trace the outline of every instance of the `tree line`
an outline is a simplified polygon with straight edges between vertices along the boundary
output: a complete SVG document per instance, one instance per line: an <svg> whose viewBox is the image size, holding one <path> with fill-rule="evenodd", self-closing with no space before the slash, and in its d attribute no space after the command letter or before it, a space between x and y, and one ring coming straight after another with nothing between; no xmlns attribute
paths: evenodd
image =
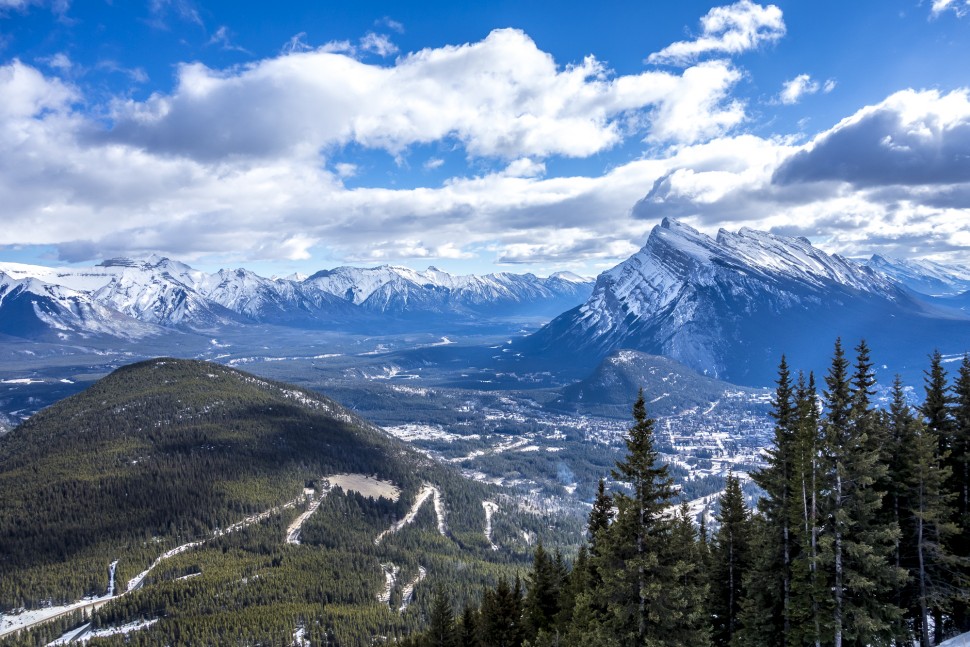
<svg viewBox="0 0 970 647"><path fill-rule="evenodd" d="M964 357L953 384L949 383L941 354L933 353L925 380L925 398L918 407L908 405L904 384L896 377L886 409L875 405L876 381L868 345L858 343L853 364L838 340L820 393L813 374L793 373L782 357L772 405L775 428L764 466L750 475L764 492L753 511L746 506L739 475L728 475L713 532L696 523L686 504L675 506L676 491L666 465L660 459L641 390L633 409L634 423L625 437L627 453L611 473L617 487L610 493L602 479L589 518L587 540L571 564L538 545L526 579L504 580L483 592L480 606L468 606L456 615L448 594L438 590L430 606L428 629L402 643L407 647L684 646L815 646L936 645L946 637L969 631L970 535L968 448L970 441L970 357Z"/></svg>

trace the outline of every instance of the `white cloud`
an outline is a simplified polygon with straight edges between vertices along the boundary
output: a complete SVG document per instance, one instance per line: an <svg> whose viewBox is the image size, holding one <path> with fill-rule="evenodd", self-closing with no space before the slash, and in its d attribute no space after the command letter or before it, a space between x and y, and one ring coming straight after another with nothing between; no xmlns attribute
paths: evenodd
<svg viewBox="0 0 970 647"><path fill-rule="evenodd" d="M807 74L801 74L790 80L784 82L782 90L779 95L779 100L782 104L789 105L798 103L803 96L813 94L819 91L820 87L819 83L815 81Z"/></svg>
<svg viewBox="0 0 970 647"><path fill-rule="evenodd" d="M655 141L692 142L718 135L744 120L743 104L726 98L741 74L724 61L707 62L685 70L681 75L656 71L616 77L592 56L563 69L520 30L495 30L482 42L424 50L401 57L390 67L364 63L347 54L350 43L331 43L314 51L293 53L225 71L213 70L197 62L179 67L177 88L172 95L154 95L145 102L128 101L115 106L113 140L158 152L208 160L237 155L253 157L312 154L325 147L353 143L398 154L411 145L450 139L458 141L470 156L506 158L561 156L585 157L619 144L632 128L645 132Z"/></svg>
<svg viewBox="0 0 970 647"><path fill-rule="evenodd" d="M39 60L51 68L65 73L70 71L73 65L68 55L62 52L60 52L51 56L40 59Z"/></svg>
<svg viewBox="0 0 970 647"><path fill-rule="evenodd" d="M9 9L20 11L24 11L31 6L39 6L50 5L51 11L62 18L70 8L71 0L0 0L0 12Z"/></svg>
<svg viewBox="0 0 970 647"><path fill-rule="evenodd" d="M361 50L372 53L385 58L393 55L399 52L399 48L391 41L388 35L384 34L379 34L372 32L368 32L365 36L360 39L360 46Z"/></svg>
<svg viewBox="0 0 970 647"><path fill-rule="evenodd" d="M650 227L666 214L683 218L703 228L752 226L828 239L828 249L850 253L911 249L917 240L924 253L945 254L970 248L970 93L903 92L862 110L802 146L789 139L723 134L745 117L742 105L731 103L731 89L741 73L723 61L709 61L675 74L656 72L616 77L593 58L563 69L520 32L503 31L479 43L421 51L382 67L323 50L296 53L220 72L192 64L181 68L175 93L115 106L119 129L105 138L76 87L17 60L0 67L0 202L4 206L0 245L50 244L69 260L157 251L184 258L233 253L238 262L249 260L326 258L375 261L468 257L486 252L499 262L598 266L622 260L637 247ZM491 158L470 168L500 168L483 176L450 178L438 186L401 189L345 186L341 179L356 171L352 163L330 159L331 147L347 142L392 151L449 138L470 156ZM554 155L588 155L622 140L630 131L677 145L652 147L648 155L595 176L556 177ZM441 157L430 156L424 168L442 168Z"/></svg>
<svg viewBox="0 0 970 647"><path fill-rule="evenodd" d="M212 45L218 45L223 49L229 51L236 51L250 53L247 49L236 44L232 40L232 35L227 26L224 25L219 27L209 40L207 44Z"/></svg>
<svg viewBox="0 0 970 647"><path fill-rule="evenodd" d="M349 178L355 176L358 171L358 165L351 163L337 163L334 167L339 177L344 178Z"/></svg>
<svg viewBox="0 0 970 647"><path fill-rule="evenodd" d="M708 53L733 55L757 48L763 44L775 42L784 36L786 29L781 9L774 5L763 6L747 0L742 0L733 5L712 8L701 20L701 33L695 40L675 42L658 52L649 55L647 63L685 65Z"/></svg>
<svg viewBox="0 0 970 647"><path fill-rule="evenodd" d="M815 94L819 92L827 94L834 90L836 86L836 81L832 79L828 79L824 83L820 83L807 74L801 74L783 83L782 89L776 100L779 103L786 105L793 105L798 103L804 96Z"/></svg>
<svg viewBox="0 0 970 647"><path fill-rule="evenodd" d="M964 16L970 9L970 0L932 0L931 15L935 17L946 11L953 11L959 17Z"/></svg>
<svg viewBox="0 0 970 647"><path fill-rule="evenodd" d="M305 41L307 34L306 32L299 32L293 36L285 43L281 49L282 54L289 54L308 51L312 49Z"/></svg>
<svg viewBox="0 0 970 647"><path fill-rule="evenodd" d="M404 25L400 22L393 19L385 15L382 19L375 21L375 25L385 27L397 33L402 34L405 32Z"/></svg>
<svg viewBox="0 0 970 647"><path fill-rule="evenodd" d="M507 177L521 177L528 178L541 176L545 174L546 168L545 164L528 158L522 158L512 161L501 174Z"/></svg>

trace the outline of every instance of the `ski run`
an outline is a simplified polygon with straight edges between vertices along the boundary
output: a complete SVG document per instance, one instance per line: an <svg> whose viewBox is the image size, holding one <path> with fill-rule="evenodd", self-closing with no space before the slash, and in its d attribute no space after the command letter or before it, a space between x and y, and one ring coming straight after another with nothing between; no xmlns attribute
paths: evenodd
<svg viewBox="0 0 970 647"><path fill-rule="evenodd" d="M414 589L427 575L427 571L424 567L418 566L418 575L404 587L402 594L402 603L398 610L399 612L403 614L413 599Z"/></svg>
<svg viewBox="0 0 970 647"><path fill-rule="evenodd" d="M385 604L389 604L392 592L397 580L398 575L400 568L392 563L388 562L381 565L385 578L385 586L383 590L377 597L378 601Z"/></svg>
<svg viewBox="0 0 970 647"><path fill-rule="evenodd" d="M483 501L482 505L484 509L486 519L484 532L485 536L489 543L492 550L497 551L498 547L494 542L492 538L492 518L494 513L498 511L499 507L496 503L489 501Z"/></svg>
<svg viewBox="0 0 970 647"><path fill-rule="evenodd" d="M394 524L388 529L380 533L374 540L375 545L379 545L385 536L398 532L409 524L413 523L419 511L428 498L433 496L433 503L437 521L438 531L443 536L448 536L448 531L445 519L445 513L443 501L440 492L437 487L426 483L419 492L414 503L404 518Z"/></svg>

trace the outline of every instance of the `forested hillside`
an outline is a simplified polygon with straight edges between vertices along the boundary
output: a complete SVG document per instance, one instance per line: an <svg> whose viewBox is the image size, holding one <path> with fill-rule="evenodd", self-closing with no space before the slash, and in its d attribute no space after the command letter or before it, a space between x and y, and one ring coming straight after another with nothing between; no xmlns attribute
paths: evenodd
<svg viewBox="0 0 970 647"><path fill-rule="evenodd" d="M476 600L482 589L527 557L533 536L561 542L579 529L575 521L554 522L520 511L508 495L473 482L423 456L324 397L211 363L162 359L124 367L83 392L45 410L0 439L0 615L0 636L19 644L45 644L82 620L71 613L16 636L10 631L23 608L38 609L89 599L82 610L96 613L91 627L122 625L140 620L155 621L129 637L145 644L289 643L297 631L316 644L326 639L343 644L370 644L374 636L399 636L422 625L431 585L445 586L458 599ZM487 522L484 500L495 505Z"/></svg>

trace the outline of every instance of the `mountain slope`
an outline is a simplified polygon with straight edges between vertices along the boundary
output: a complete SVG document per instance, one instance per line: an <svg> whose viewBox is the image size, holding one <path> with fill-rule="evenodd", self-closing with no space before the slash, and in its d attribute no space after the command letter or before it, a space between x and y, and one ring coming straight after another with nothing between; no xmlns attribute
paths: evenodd
<svg viewBox="0 0 970 647"><path fill-rule="evenodd" d="M63 335L106 334L128 339L159 332L145 325L207 333L221 326L266 323L305 328L331 328L357 330L363 325L383 331L388 321L415 331L440 321L473 323L495 318L552 317L588 298L592 282L563 272L547 278L507 273L457 276L432 268L422 272L389 266L367 269L344 267L320 272L307 279L296 277L267 279L245 269L223 270L210 275L168 258L152 256L145 260L111 259L91 268L54 268L0 262L0 273L10 294L22 284L33 287L44 303L39 316L30 316L30 307L8 305L10 323L1 332L17 336L35 337L57 331Z"/></svg>
<svg viewBox="0 0 970 647"><path fill-rule="evenodd" d="M705 374L738 383L758 386L770 384L782 352L795 359L796 365L823 369L835 338L842 335L851 345L864 336L882 355L889 351L892 363L916 367L936 345L952 344L960 352L970 344L970 318L932 307L884 275L813 247L809 241L745 229L733 233L721 230L715 240L683 224L666 218L650 235L644 247L631 258L599 276L589 301L559 317L519 345L523 352L589 370L614 349L629 348L673 358Z"/></svg>
<svg viewBox="0 0 970 647"><path fill-rule="evenodd" d="M432 267L422 272L395 266L381 266L367 269L344 267L320 272L308 278L304 283L360 306L370 312L398 314L416 313L493 315L498 314L543 315L552 316L580 302L587 297L592 286L588 280L566 273L555 274L545 279L529 274L500 273L484 275L452 275Z"/></svg>
<svg viewBox="0 0 970 647"><path fill-rule="evenodd" d="M159 330L149 323L131 320L127 316L108 305L103 304L86 294L64 286L52 284L30 277L16 279L0 271L0 334L35 339L65 339L71 335L86 337L106 336L133 340L156 334Z"/></svg>
<svg viewBox="0 0 970 647"><path fill-rule="evenodd" d="M630 395L642 388L652 416L668 416L696 407L707 408L714 403L727 399L762 400L764 395L763 390L741 387L700 374L672 359L631 350L618 350L606 357L589 376L562 389L561 396L548 406L557 410L566 410L586 414L607 415L622 418L628 416Z"/></svg>
<svg viewBox="0 0 970 647"><path fill-rule="evenodd" d="M895 281L917 292L934 296L953 296L970 290L970 268L958 265L946 265L926 260L904 259L890 258L874 254L865 265L891 278Z"/></svg>
<svg viewBox="0 0 970 647"><path fill-rule="evenodd" d="M145 619L159 619L138 636L149 644L287 644L301 626L310 640L371 645L375 636L401 637L425 622L432 586L443 585L459 600L466 600L524 558L529 548L520 536L523 529L548 533L562 521L531 521L510 505L491 520L492 537L487 536L484 501L498 495L424 456L323 396L217 365L196 361L157 359L121 368L86 390L44 410L0 439L0 636L31 622L16 610L24 605L40 616L59 612L36 607L71 603L62 619L32 629L25 642L46 644L77 623L69 610L97 608L95 626L121 626ZM400 581L386 582L385 572L393 572Z"/></svg>

